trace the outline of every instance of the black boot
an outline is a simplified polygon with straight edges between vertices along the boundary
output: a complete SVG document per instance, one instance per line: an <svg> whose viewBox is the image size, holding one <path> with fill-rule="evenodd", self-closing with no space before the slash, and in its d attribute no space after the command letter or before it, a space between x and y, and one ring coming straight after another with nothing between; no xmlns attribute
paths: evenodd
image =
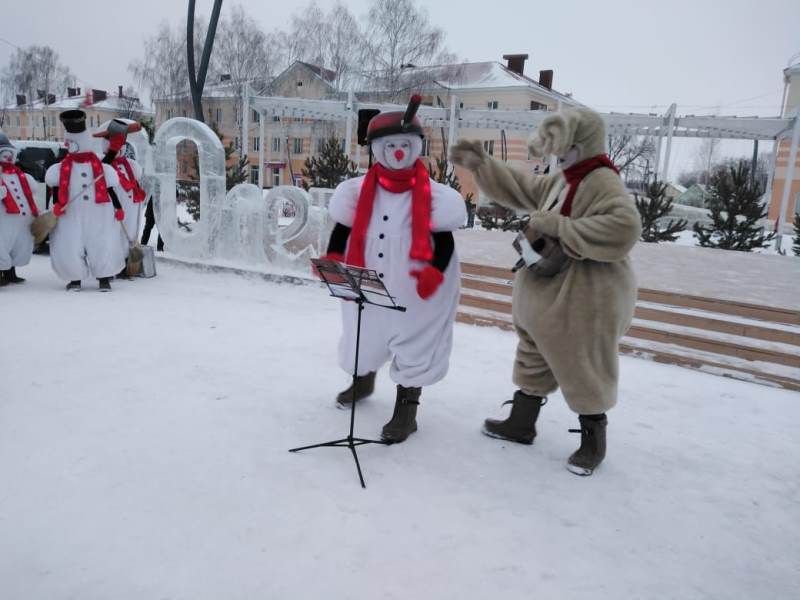
<svg viewBox="0 0 800 600"><path fill-rule="evenodd" d="M5 278L7 283L11 283L16 284L21 283L25 281L25 279L20 277L16 275L15 267L13 267L5 272Z"/></svg>
<svg viewBox="0 0 800 600"><path fill-rule="evenodd" d="M405 441L409 435L417 430L416 415L422 388L418 387L411 387L407 388L401 385L397 385L397 396L393 415L390 421L383 427L381 436L382 440L392 443L399 443Z"/></svg>
<svg viewBox="0 0 800 600"><path fill-rule="evenodd" d="M73 280L68 283L66 287L67 292L68 291L80 291L81 289L81 281L79 280Z"/></svg>
<svg viewBox="0 0 800 600"><path fill-rule="evenodd" d="M6 270L2 270L1 272L0 270L0 287L6 286L10 283L7 279L6 275L7 271Z"/></svg>
<svg viewBox="0 0 800 600"><path fill-rule="evenodd" d="M369 396L374 392L376 372L371 372L364 375L356 377L354 382L345 390L341 392L337 395L337 406L341 408L350 408L354 398L353 392L355 387L355 401L357 402Z"/></svg>
<svg viewBox="0 0 800 600"><path fill-rule="evenodd" d="M535 425L541 408L546 402L546 398L526 394L518 389L512 400L504 402L503 405L511 404L511 412L506 420L485 419L483 433L488 436L524 444L532 444L536 435L536 429Z"/></svg>
<svg viewBox="0 0 800 600"><path fill-rule="evenodd" d="M110 284L110 277L105 277L101 278L98 278L99 285L98 287L99 291L104 292L110 292L112 288Z"/></svg>
<svg viewBox="0 0 800 600"><path fill-rule="evenodd" d="M581 433L581 444L579 449L571 455L568 461L567 468L572 473L583 476L590 476L604 459L606 452L606 430L608 421L605 414L598 415L579 415L579 421L582 429L571 429L570 432Z"/></svg>

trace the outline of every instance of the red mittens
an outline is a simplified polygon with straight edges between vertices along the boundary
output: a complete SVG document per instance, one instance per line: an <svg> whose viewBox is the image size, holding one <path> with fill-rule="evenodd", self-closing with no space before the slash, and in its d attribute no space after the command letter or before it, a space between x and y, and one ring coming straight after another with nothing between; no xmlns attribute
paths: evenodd
<svg viewBox="0 0 800 600"><path fill-rule="evenodd" d="M125 216L124 209L120 208L119 209L115 209L114 215L116 220L119 221L123 221Z"/></svg>
<svg viewBox="0 0 800 600"><path fill-rule="evenodd" d="M421 299L427 299L433 295L444 280L444 276L439 270L430 265L421 270L413 270L409 274L417 279L417 292Z"/></svg>
<svg viewBox="0 0 800 600"><path fill-rule="evenodd" d="M53 213L54 213L56 217L61 217L66 211L66 206L63 206L57 203L53 205Z"/></svg>
<svg viewBox="0 0 800 600"><path fill-rule="evenodd" d="M123 134L117 134L109 137L109 151L118 152L123 146L126 140L126 136Z"/></svg>

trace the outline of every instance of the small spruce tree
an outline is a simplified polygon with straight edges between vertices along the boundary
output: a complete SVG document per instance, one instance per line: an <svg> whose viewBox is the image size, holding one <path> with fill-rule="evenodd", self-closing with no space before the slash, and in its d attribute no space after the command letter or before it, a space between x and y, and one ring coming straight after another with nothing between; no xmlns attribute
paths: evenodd
<svg viewBox="0 0 800 600"><path fill-rule="evenodd" d="M670 219L669 223L662 227L658 222L670 213L673 201L666 194L667 185L654 179L645 185L644 197L636 196L635 202L642 221L642 230L641 239L645 242L655 243L663 241L676 241L678 233L686 228L687 223L686 219Z"/></svg>
<svg viewBox="0 0 800 600"><path fill-rule="evenodd" d="M740 251L748 251L765 247L774 237L775 233L766 233L759 223L768 213L761 199L764 191L759 181L751 181L749 161L743 159L719 167L712 173L709 184L709 192L706 202L712 222L708 227L695 222L694 229L696 238L701 246Z"/></svg>
<svg viewBox="0 0 800 600"><path fill-rule="evenodd" d="M793 252L796 256L800 256L800 213L796 213L794 216L794 223L793 221L794 229Z"/></svg>
<svg viewBox="0 0 800 600"><path fill-rule="evenodd" d="M303 181L303 187L307 189L314 187L332 189L336 187L343 181L358 175L357 165L349 159L340 146L340 142L336 137L331 137L325 141L319 155L307 158L302 169Z"/></svg>

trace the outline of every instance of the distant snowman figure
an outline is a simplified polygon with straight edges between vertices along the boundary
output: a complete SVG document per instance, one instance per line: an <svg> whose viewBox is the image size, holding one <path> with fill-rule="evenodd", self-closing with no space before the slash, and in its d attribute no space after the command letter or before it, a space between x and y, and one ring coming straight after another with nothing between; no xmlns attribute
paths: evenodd
<svg viewBox="0 0 800 600"><path fill-rule="evenodd" d="M51 262L56 275L68 282L67 290L81 290L81 280L93 277L98 279L100 291L111 291L110 279L124 267L126 254L123 231L118 222L124 220L124 212L118 200L122 192L116 170L111 165L103 164L98 156L99 146L86 127L86 113L80 110L71 110L60 113L60 119L66 131L65 137L68 153L65 159L47 169L45 183L53 189L56 200L52 211L59 219L50 236Z"/></svg>
<svg viewBox="0 0 800 600"><path fill-rule="evenodd" d="M22 283L26 280L17 275L16 268L27 265L30 261L34 245L34 239L30 229L32 220L39 215L33 192L38 184L32 176L25 173L15 163L18 152L4 133L0 130L0 204L0 268L0 286Z"/></svg>
<svg viewBox="0 0 800 600"><path fill-rule="evenodd" d="M372 118L367 128L367 139L376 162L364 176L345 181L337 187L330 201L329 213L335 224L325 258L375 270L391 294L408 310L404 313L366 306L364 310L358 373L353 384L336 398L342 408L353 401L354 385L356 402L373 393L377 370L391 359L390 376L397 385L396 401L392 418L382 429L382 439L391 442L402 442L417 429L416 415L422 388L440 381L447 373L452 345L452 331L460 292L460 271L452 232L464 224L466 217L465 203L460 194L450 187L431 181L426 167L420 159L424 135L421 122L416 115L421 99L415 94L406 111L382 113ZM339 345L339 365L352 374L358 309L354 302L342 302L343 333Z"/></svg>

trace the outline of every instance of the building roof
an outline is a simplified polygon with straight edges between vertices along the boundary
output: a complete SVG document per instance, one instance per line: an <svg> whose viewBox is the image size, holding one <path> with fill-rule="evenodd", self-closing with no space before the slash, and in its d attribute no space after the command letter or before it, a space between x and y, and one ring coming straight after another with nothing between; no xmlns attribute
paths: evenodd
<svg viewBox="0 0 800 600"><path fill-rule="evenodd" d="M304 66L311 71L325 82L330 83L335 82L337 76L336 72L322 67L305 62L301 61L295 61L299 64ZM291 67L291 66L285 70L288 71Z"/></svg>
<svg viewBox="0 0 800 600"><path fill-rule="evenodd" d="M442 89L455 91L509 89L527 89L569 105L579 104L571 96L557 92L540 84L531 78L512 71L502 64L495 61L460 63L420 67L405 67L399 73L400 85L409 89ZM348 87L355 93L364 92L378 93L387 91L386 86L387 78L386 71L363 74L353 79Z"/></svg>
<svg viewBox="0 0 800 600"><path fill-rule="evenodd" d="M5 111L19 110L24 111L44 109L67 110L74 109L91 108L99 110L106 110L114 112L120 112L129 110L131 98L120 97L115 95L109 95L103 100L86 105L87 98L85 94L70 97L66 95L60 96L56 98L55 102L45 103L44 99L38 99L33 102L19 106L15 103L9 104L3 107ZM137 99L136 107L136 111L145 114L151 114L153 113L143 106Z"/></svg>

